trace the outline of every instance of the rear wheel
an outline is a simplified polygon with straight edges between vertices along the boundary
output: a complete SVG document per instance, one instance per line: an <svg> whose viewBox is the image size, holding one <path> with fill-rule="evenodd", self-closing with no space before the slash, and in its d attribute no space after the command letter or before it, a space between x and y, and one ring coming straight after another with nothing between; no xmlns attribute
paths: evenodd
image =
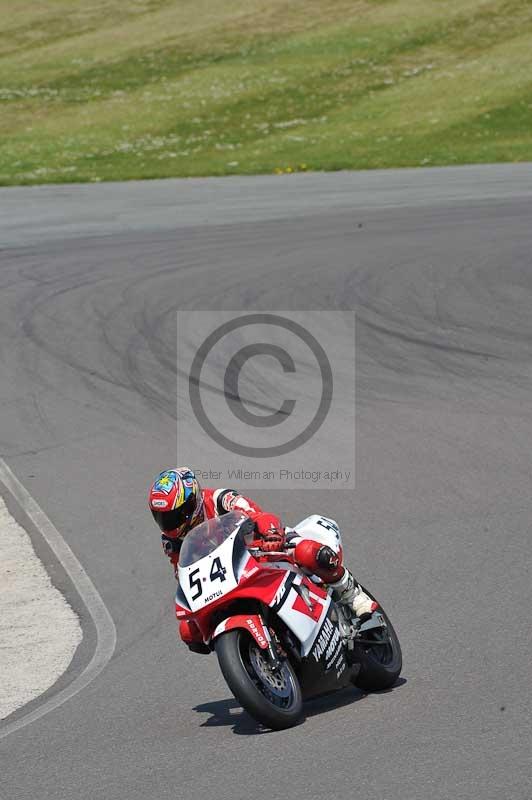
<svg viewBox="0 0 532 800"><path fill-rule="evenodd" d="M278 667L274 669L267 656L267 652L259 647L252 636L242 629L234 629L220 635L215 642L215 648L222 673L231 691L242 706L254 719L275 731L293 726L300 720L302 712L302 696L298 680L289 661L282 658Z"/></svg>
<svg viewBox="0 0 532 800"><path fill-rule="evenodd" d="M356 641L356 658L360 663L361 669L354 681L356 686L367 691L375 691L387 689L393 686L400 674L402 667L402 656L401 647L396 633L386 613L379 607L377 612L383 619L385 626L370 630L366 632L361 631L361 641Z"/></svg>

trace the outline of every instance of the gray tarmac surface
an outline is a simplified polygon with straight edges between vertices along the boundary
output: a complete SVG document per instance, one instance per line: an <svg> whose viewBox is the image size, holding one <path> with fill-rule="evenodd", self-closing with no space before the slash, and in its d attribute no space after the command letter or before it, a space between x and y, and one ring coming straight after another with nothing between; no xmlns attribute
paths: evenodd
<svg viewBox="0 0 532 800"><path fill-rule="evenodd" d="M0 190L0 453L60 530L99 590L117 626L118 644L110 664L89 687L52 713L0 741L0 797L4 800L126 800L181 798L329 798L529 800L530 796L530 549L532 421L532 165L359 173ZM239 309L355 309L357 313L357 491L255 492L257 500L292 524L311 511L326 513L341 522L349 562L358 576L381 598L398 630L404 653L403 681L390 692L365 696L353 690L311 702L304 725L281 733L264 733L235 705L213 658L192 655L176 644L172 579L144 501L152 475L175 460L175 308Z"/></svg>

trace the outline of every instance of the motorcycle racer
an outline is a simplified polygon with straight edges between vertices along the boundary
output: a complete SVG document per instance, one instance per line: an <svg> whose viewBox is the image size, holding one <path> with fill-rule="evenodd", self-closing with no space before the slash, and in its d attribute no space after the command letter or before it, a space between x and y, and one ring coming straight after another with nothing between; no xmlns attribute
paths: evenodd
<svg viewBox="0 0 532 800"><path fill-rule="evenodd" d="M339 537L333 530L324 530L321 541L301 536L297 531L283 528L278 516L263 511L258 504L233 489L223 488L216 489L208 488L202 489L192 469L183 466L161 472L152 485L149 494L149 507L154 519L161 531L161 538L164 551L169 558L176 574L181 544L189 531L202 522L232 511L241 511L254 522L256 534L260 537L262 551L268 553L281 553L288 549L292 550L295 563L308 575L314 575L333 589L334 600L350 607L356 616L363 619L378 608L378 604L364 592L352 574L343 563L343 555ZM191 649L203 652L200 633L195 625L181 621L179 634Z"/></svg>

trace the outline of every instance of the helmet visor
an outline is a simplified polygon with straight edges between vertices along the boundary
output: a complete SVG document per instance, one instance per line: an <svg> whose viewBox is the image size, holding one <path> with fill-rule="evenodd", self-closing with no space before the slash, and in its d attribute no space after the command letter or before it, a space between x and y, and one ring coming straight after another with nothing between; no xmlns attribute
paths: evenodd
<svg viewBox="0 0 532 800"><path fill-rule="evenodd" d="M182 533L191 519L196 508L196 497L192 494L179 508L167 511L156 510L152 509L152 514L161 531L166 532L170 532L177 531L178 534Z"/></svg>

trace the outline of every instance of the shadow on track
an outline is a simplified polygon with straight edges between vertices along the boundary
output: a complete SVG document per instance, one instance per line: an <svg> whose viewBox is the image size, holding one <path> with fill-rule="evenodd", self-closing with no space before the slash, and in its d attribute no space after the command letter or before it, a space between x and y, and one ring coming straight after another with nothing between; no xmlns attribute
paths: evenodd
<svg viewBox="0 0 532 800"><path fill-rule="evenodd" d="M234 698L229 698L224 700L209 702L195 706L193 710L199 713L212 715L201 723L201 727L230 726L235 734L249 736L273 733L251 718ZM343 690L320 696L305 702L303 719L326 713L356 703L369 695L354 687L349 687ZM385 694L396 690L407 682L405 678L400 677L392 688L379 692L374 692L371 694Z"/></svg>
<svg viewBox="0 0 532 800"><path fill-rule="evenodd" d="M196 706L192 709L200 713L207 713L211 715L205 721L201 723L201 727L232 726L234 734L245 735L256 735L268 733L265 729L245 712L237 701L233 698L229 698L224 700L205 703Z"/></svg>

